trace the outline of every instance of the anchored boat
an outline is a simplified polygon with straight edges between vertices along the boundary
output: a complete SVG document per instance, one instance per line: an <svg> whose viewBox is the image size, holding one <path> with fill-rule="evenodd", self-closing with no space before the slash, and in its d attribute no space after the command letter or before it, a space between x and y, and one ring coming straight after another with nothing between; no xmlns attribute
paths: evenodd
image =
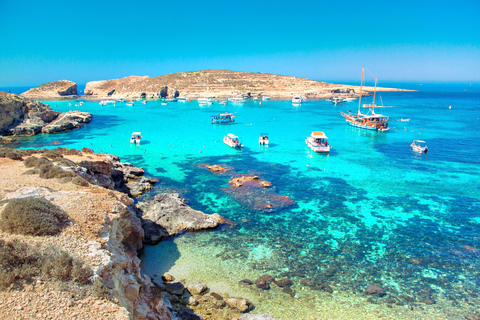
<svg viewBox="0 0 480 320"><path fill-rule="evenodd" d="M297 94L293 97L292 102L292 104L297 105L301 104L303 101L303 99L301 95Z"/></svg>
<svg viewBox="0 0 480 320"><path fill-rule="evenodd" d="M235 122L235 115L234 115L231 113L226 112L226 113L214 115L212 117L212 124L223 124Z"/></svg>
<svg viewBox="0 0 480 320"><path fill-rule="evenodd" d="M131 136L130 143L140 144L142 136L141 137L141 132L133 132Z"/></svg>
<svg viewBox="0 0 480 320"><path fill-rule="evenodd" d="M413 141L410 146L412 151L420 153L427 153L429 149L428 148L425 141L421 140L413 140Z"/></svg>
<svg viewBox="0 0 480 320"><path fill-rule="evenodd" d="M230 134L225 135L223 139L223 142L229 146L233 148L242 148L244 145L241 143L241 139L233 134L229 133Z"/></svg>
<svg viewBox="0 0 480 320"><path fill-rule="evenodd" d="M374 90L373 103L369 105L363 105L364 108L368 108L369 110L366 114L362 114L360 109L361 105L362 92L364 69L362 66L362 74L361 81L359 102L358 113L354 114L350 112L346 113L341 112L341 115L345 117L347 123L352 126L364 129L370 130L381 131L385 131L389 130L388 125L388 117L380 114L376 114L374 110L377 106L375 103L375 96L376 90L377 78L375 78L375 86Z"/></svg>
<svg viewBox="0 0 480 320"><path fill-rule="evenodd" d="M320 153L326 153L330 152L331 147L328 143L328 139L326 135L322 132L312 132L310 136L305 139L305 142L310 149L315 152Z"/></svg>
<svg viewBox="0 0 480 320"><path fill-rule="evenodd" d="M268 133L261 133L259 139L259 144L262 145L267 145L268 147L269 142Z"/></svg>

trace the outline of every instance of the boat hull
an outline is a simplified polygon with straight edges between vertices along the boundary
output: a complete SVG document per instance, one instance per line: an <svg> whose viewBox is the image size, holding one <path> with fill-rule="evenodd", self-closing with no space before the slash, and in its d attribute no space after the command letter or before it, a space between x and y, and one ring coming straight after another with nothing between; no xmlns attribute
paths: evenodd
<svg viewBox="0 0 480 320"><path fill-rule="evenodd" d="M329 153L331 148L330 145L325 146L319 145L314 144L308 137L305 141L306 145L314 152L319 153Z"/></svg>
<svg viewBox="0 0 480 320"><path fill-rule="evenodd" d="M230 147L235 148L242 148L243 146L244 145L239 142L234 142L230 139L228 137L224 137L223 140L224 143Z"/></svg>

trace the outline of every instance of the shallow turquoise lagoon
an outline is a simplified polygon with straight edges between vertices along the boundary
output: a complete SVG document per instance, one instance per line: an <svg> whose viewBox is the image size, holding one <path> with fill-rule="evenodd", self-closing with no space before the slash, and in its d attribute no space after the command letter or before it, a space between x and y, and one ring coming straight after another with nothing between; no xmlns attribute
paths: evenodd
<svg viewBox="0 0 480 320"><path fill-rule="evenodd" d="M141 254L142 268L151 275L169 271L181 279L205 281L214 291L247 297L257 306L254 312L268 312L281 319L354 318L362 313L363 317L461 319L475 312L479 302L480 266L480 141L480 89L468 87L453 86L440 89L426 88L418 92L382 93L382 101L392 107L376 110L390 117L390 132L378 133L349 127L339 112L358 109L358 100L337 107L326 101L309 101L296 108L288 101L247 102L242 105L214 105L200 107L197 102L161 104L155 100L129 107L121 103L104 106L88 101L79 109L93 113L93 121L79 130L56 135L41 135L23 140L20 147L48 147L91 148L98 152L118 154L123 160L145 168L148 175L161 179L153 193L179 191L192 207L208 213L217 212L233 222L213 231L185 234L155 246L147 246ZM294 280L294 298L277 288L262 292L253 288L238 286L238 281L245 278L253 279L265 273ZM240 196L228 189L228 180L234 174L254 174L273 183L273 189ZM329 155L314 154L306 146L304 140L313 131L325 131L333 150ZM276 207L271 211L256 210L255 204L271 197L273 193L291 197L297 204L289 207ZM209 116L226 111L235 113L237 122L227 125L211 125ZM241 137L245 146L244 150L234 150L223 144L222 139L229 132ZM332 286L333 294L312 290L300 284L303 278ZM385 289L387 296L382 298L368 297L363 294L365 286L376 283ZM430 150L429 154L415 154L408 149L413 139L426 140ZM214 174L205 169L201 164L224 164L232 168L228 174ZM144 139L138 148L128 142L132 131L141 131ZM257 144L261 132L269 133L270 145L267 149ZM59 111L68 111L67 102L49 101L52 108ZM411 118L408 122L397 121L402 118Z"/></svg>

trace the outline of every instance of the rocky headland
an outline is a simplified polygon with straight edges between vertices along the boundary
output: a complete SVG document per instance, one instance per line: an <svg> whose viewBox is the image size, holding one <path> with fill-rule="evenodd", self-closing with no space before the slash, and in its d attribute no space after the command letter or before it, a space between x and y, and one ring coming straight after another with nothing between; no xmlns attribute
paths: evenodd
<svg viewBox="0 0 480 320"><path fill-rule="evenodd" d="M0 90L0 136L17 135L31 135L41 133L55 133L62 132L78 128L91 121L92 117L91 113L76 111L70 111L63 113L53 111L49 106L38 101L22 97L18 95L2 92Z"/></svg>
<svg viewBox="0 0 480 320"><path fill-rule="evenodd" d="M78 97L77 87L77 83L67 80L60 80L57 81L46 83L38 87L33 88L21 94L24 98L58 99L63 99L65 98L70 99L74 99Z"/></svg>
<svg viewBox="0 0 480 320"><path fill-rule="evenodd" d="M130 76L126 78L88 82L84 92L85 98L98 99L118 99L122 98L131 99L141 98L154 99L169 97L174 98L185 95L190 99L196 99L200 97L213 96L222 99L234 97L250 97L267 96L273 99L292 99L293 95L298 94L310 99L323 99L335 96L358 96L360 87L356 86L327 83L297 77L262 73L240 72L225 70L200 70L202 71L182 72L169 74L155 77L143 76ZM28 96L41 97L51 94L51 90L46 91L40 87L29 90ZM376 91L408 91L410 90L378 87ZM373 91L373 87L363 87L362 95L367 95Z"/></svg>
<svg viewBox="0 0 480 320"><path fill-rule="evenodd" d="M151 243L181 232L216 227L225 220L217 214L208 215L187 206L178 194L161 194L135 205L132 198L150 190L158 180L144 177L144 170L128 163L123 163L116 155L100 155L87 148L80 150L66 148L27 150L0 148L0 246L0 311L5 318L92 319L203 319L202 314L208 319L274 319L270 316L242 314L254 309L253 303L241 297L222 296L210 291L206 285L194 282L188 284L167 274L161 277L142 274L137 253L146 241ZM44 216L26 216L23 212L35 212L35 206L40 206L42 212L54 211L59 220L54 229L43 230L57 218ZM162 235L156 239L148 233L153 227L154 235Z"/></svg>

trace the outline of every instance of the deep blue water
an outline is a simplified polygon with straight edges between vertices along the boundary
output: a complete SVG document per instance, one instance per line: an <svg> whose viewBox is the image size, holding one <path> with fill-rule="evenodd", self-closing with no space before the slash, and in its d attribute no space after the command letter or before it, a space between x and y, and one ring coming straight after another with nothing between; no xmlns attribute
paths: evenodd
<svg viewBox="0 0 480 320"><path fill-rule="evenodd" d="M218 282L227 283L230 289L243 290L234 285L245 276L253 277L264 273L291 278L295 284L297 308L301 308L304 294L300 281L306 278L330 285L335 291L331 299L348 293L352 299L363 299L362 292L368 284L378 284L397 302L442 313L463 316L478 306L480 275L480 216L480 92L478 84L425 84L415 92L381 93L381 101L390 107L376 110L390 117L390 131L384 134L348 127L339 111L357 110L358 101L336 106L326 101L309 101L296 108L288 101L249 102L239 105L201 107L195 102L161 104L155 101L128 107L123 104L101 106L96 102L86 102L80 109L94 114L93 121L79 130L55 135L41 135L24 139L20 147L56 147L53 141L72 148L90 147L99 152L113 153L147 170L147 174L161 179L153 193L168 191L179 191L193 208L209 213L218 213L234 223L214 231L185 234L155 246L147 246L141 256L143 269L152 274L174 271L188 279L213 280L187 265L199 251L206 258L201 267L216 273L220 267L230 270L223 277L217 273ZM228 188L228 180L235 174L251 173L272 182L273 188L240 194ZM334 150L328 155L314 154L305 146L304 139L313 131L325 131ZM224 111L235 112L237 123L229 125L210 125L210 115ZM230 132L242 137L245 148L240 151L231 149L221 142L224 135ZM414 138L426 140L430 150L429 154L415 154L408 147ZM269 301L287 299L284 293L266 298L260 311L269 312L281 319L281 312L270 306ZM223 164L232 168L229 174L213 174L200 164ZM131 131L141 131L144 137L139 148L129 144ZM277 208L276 195L289 196L296 205ZM257 146L260 132L269 132L271 144L269 148ZM391 305L394 311L403 307L380 298L370 302L380 306ZM66 112L68 101L47 102L56 110ZM258 204L274 203L272 211L258 211ZM253 289L251 299L260 299ZM427 297L436 303L425 304ZM402 118L410 118L408 122L397 121Z"/></svg>

